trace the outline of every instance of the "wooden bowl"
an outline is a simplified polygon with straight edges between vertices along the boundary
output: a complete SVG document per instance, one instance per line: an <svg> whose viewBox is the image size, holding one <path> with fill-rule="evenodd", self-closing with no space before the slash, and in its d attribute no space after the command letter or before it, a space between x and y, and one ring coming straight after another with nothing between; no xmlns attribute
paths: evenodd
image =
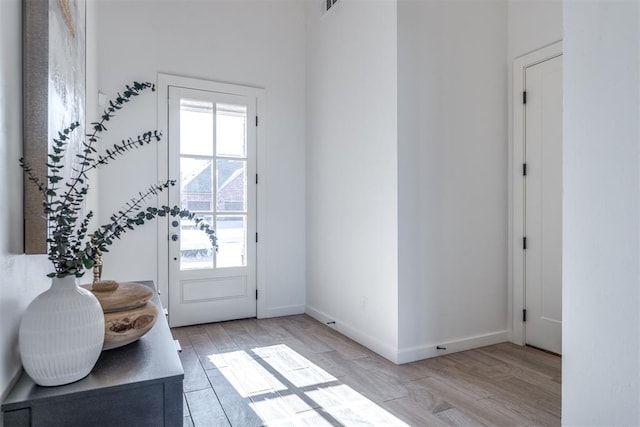
<svg viewBox="0 0 640 427"><path fill-rule="evenodd" d="M96 283L81 285L96 296L102 307L105 318L105 334L103 350L107 350L123 346L136 341L150 330L156 322L158 315L158 307L149 300L153 297L153 290L145 285L127 282L102 281Z"/></svg>

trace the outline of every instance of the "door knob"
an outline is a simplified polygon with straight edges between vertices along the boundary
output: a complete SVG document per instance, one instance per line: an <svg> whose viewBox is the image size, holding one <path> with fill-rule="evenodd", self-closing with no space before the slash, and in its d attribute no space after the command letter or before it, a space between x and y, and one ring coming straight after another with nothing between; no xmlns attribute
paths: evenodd
<svg viewBox="0 0 640 427"><path fill-rule="evenodd" d="M179 222L177 220L173 220L175 221L172 221L172 225L173 227L177 227L179 226Z"/></svg>
<svg viewBox="0 0 640 427"><path fill-rule="evenodd" d="M177 234L173 234L171 237L172 241L174 241L174 242L178 240L178 238L179 238Z"/></svg>

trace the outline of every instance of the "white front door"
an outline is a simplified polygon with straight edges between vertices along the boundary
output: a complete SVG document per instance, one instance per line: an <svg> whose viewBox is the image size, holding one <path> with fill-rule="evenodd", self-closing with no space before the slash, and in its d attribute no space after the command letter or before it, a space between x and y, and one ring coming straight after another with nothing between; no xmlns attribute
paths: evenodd
<svg viewBox="0 0 640 427"><path fill-rule="evenodd" d="M169 86L169 125L168 129L169 175L178 181L169 191L169 202L202 216L215 228L218 241L217 251L212 247L205 233L195 228L192 222L169 219L169 319L171 327L251 317L256 317L256 106L257 100L254 96L225 93L173 86Z"/></svg>
<svg viewBox="0 0 640 427"><path fill-rule="evenodd" d="M524 267L526 320L525 324L525 343L560 354L562 350L562 155L562 55L525 68L525 165L526 163L524 224L526 243Z"/></svg>

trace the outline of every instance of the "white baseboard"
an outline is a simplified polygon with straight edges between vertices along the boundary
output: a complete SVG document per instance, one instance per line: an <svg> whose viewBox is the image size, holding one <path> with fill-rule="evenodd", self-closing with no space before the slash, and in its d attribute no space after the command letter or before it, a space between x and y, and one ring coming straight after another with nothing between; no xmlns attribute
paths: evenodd
<svg viewBox="0 0 640 427"><path fill-rule="evenodd" d="M398 363L396 359L397 356L396 349L365 333L357 329L350 326L340 319L329 315L308 305L306 307L306 314L319 321L325 324L330 321L335 323L327 325L333 329L350 338L385 358L395 363Z"/></svg>
<svg viewBox="0 0 640 427"><path fill-rule="evenodd" d="M510 336L510 330L505 330L466 338L458 340L444 342L436 344L399 349L397 357L397 363L406 363L433 357L472 349L500 343L508 341ZM439 350L437 347L445 348Z"/></svg>
<svg viewBox="0 0 640 427"><path fill-rule="evenodd" d="M292 305L290 306L285 306L268 308L264 308L259 311L258 318L267 318L285 316L300 314L305 314L305 305Z"/></svg>
<svg viewBox="0 0 640 427"><path fill-rule="evenodd" d="M396 350L396 349L357 329L352 327L339 319L307 305L306 308L306 314L325 324L330 321L336 322L328 326L366 347L389 360L397 364L402 364L447 354L464 351L509 341L510 337L510 330L504 330L435 344L418 346ZM439 350L437 347L445 348Z"/></svg>

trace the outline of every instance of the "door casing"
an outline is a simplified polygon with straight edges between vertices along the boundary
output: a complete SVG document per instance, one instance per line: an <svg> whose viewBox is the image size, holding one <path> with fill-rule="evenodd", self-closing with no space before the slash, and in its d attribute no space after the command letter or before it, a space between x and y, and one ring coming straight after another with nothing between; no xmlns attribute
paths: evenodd
<svg viewBox="0 0 640 427"><path fill-rule="evenodd" d="M513 65L512 110L513 114L511 142L509 146L508 164L509 178L508 184L509 190L508 206L509 210L508 241L508 253L509 313L511 336L511 342L521 345L525 345L523 314L525 295L524 264L524 253L522 245L522 239L525 235L524 210L525 204L523 186L522 164L524 157L525 126L524 117L525 111L522 97L525 85L525 72L526 68L553 58L562 55L562 41L558 41L535 51L516 58Z"/></svg>
<svg viewBox="0 0 640 427"><path fill-rule="evenodd" d="M158 128L163 134L163 138L157 145L158 182L169 180L168 134L169 112L168 106L169 98L169 86L175 86L215 92L252 96L257 99L257 105L256 112L259 119L257 130L256 171L259 176L259 183L257 187L256 214L257 231L259 235L256 251L256 284L259 297L257 301L257 318L263 317L266 312L266 297L268 293L266 278L265 252L268 239L264 210L267 180L266 153L267 146L266 135L266 91L261 88L238 85L180 76L158 73L157 78L157 118ZM158 269L157 273L158 281L157 285L163 305L171 309L168 304L169 286L169 274L168 261L169 257L168 232L169 218L162 218L157 221L158 244L157 255ZM158 205L168 204L168 192L162 192L158 198Z"/></svg>

